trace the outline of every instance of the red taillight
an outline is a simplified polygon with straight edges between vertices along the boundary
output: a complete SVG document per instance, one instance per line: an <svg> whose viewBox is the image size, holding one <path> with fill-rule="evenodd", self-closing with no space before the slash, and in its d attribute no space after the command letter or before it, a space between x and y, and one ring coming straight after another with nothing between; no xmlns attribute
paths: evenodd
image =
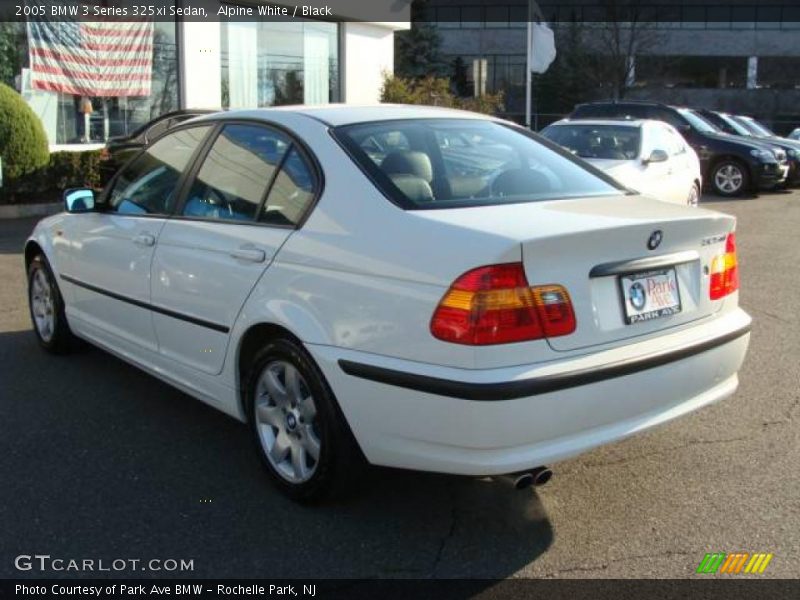
<svg viewBox="0 0 800 600"><path fill-rule="evenodd" d="M529 287L521 262L479 267L462 275L455 281L440 302L432 318L430 328L434 337L448 342L472 345L485 345L517 342L566 335L576 330L576 320L567 290L558 285Z"/></svg>
<svg viewBox="0 0 800 600"><path fill-rule="evenodd" d="M739 279L736 249L735 233L730 233L727 237L725 247L725 253L714 257L711 264L710 275L710 300L716 300L722 298L739 289Z"/></svg>

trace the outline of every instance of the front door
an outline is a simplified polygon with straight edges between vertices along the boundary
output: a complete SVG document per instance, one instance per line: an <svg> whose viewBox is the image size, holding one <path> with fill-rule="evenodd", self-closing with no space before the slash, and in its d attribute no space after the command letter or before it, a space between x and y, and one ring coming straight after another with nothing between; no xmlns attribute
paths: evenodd
<svg viewBox="0 0 800 600"><path fill-rule="evenodd" d="M263 125L248 123L229 123L222 128L187 186L187 193L175 217L166 223L159 238L152 268L152 288L153 316L161 354L205 373L216 374L222 370L230 331L247 297L280 248L300 221L315 195L316 183L305 157L286 134Z"/></svg>
<svg viewBox="0 0 800 600"><path fill-rule="evenodd" d="M176 199L183 173L210 127L204 126L179 131L159 140L120 172L105 195L102 211L75 215L66 231L70 238L67 245L70 257L68 270L61 277L73 286L73 299L69 308L70 313L85 323L90 336L104 338L113 343L125 342L156 351L157 343L150 312L150 270L156 243Z"/></svg>

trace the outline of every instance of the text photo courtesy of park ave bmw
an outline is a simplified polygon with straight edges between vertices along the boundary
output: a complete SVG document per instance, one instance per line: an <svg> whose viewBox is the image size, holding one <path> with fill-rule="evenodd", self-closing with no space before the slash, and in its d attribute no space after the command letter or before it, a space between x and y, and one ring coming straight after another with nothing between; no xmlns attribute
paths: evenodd
<svg viewBox="0 0 800 600"><path fill-rule="evenodd" d="M575 598L785 598L800 594L800 433L800 275L800 6L790 0L708 2L676 0L413 0L271 2L259 0L0 0L0 582L0 597L42 597Z"/></svg>

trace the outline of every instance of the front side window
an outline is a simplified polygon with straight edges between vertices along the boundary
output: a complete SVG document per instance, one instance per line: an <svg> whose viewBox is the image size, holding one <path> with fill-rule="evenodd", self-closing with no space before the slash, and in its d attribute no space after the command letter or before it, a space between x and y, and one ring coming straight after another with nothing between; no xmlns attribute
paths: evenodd
<svg viewBox="0 0 800 600"><path fill-rule="evenodd" d="M165 215L172 211L176 198L178 183L184 170L211 127L210 125L189 128L175 132L157 141L129 165L122 170L112 185L108 198L108 210L119 214L140 215Z"/></svg>
<svg viewBox="0 0 800 600"><path fill-rule="evenodd" d="M604 174L583 165L568 153L523 130L491 121L462 119L417 119L369 123L338 127L333 133L355 161L372 179L381 191L401 207L409 209L430 209L526 202L573 197L617 194L625 191ZM375 143L385 139L405 140L402 144L390 145Z"/></svg>
<svg viewBox="0 0 800 600"><path fill-rule="evenodd" d="M235 124L226 125L214 142L191 188L184 205L183 214L192 217L238 221L250 221L254 220L272 178L290 144L288 137L277 131L260 126Z"/></svg>
<svg viewBox="0 0 800 600"><path fill-rule="evenodd" d="M545 137L566 148L578 156L584 158L619 160L633 160L639 156L641 141L641 129L637 126L607 125L575 124L573 125L556 125L546 128L542 133Z"/></svg>

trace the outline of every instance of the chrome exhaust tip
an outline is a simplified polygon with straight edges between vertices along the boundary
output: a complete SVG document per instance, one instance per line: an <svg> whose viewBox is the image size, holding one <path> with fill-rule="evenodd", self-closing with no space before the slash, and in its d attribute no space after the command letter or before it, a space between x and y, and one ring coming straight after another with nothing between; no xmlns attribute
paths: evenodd
<svg viewBox="0 0 800 600"><path fill-rule="evenodd" d="M515 489L520 491L528 488L534 484L534 476L530 473L523 473L518 475L512 476L513 479L512 484Z"/></svg>
<svg viewBox="0 0 800 600"><path fill-rule="evenodd" d="M501 479L511 484L514 489L520 491L528 488L532 486L537 487L544 485L552 478L553 473L549 468L542 466L534 469L528 472L522 472L500 476Z"/></svg>
<svg viewBox="0 0 800 600"><path fill-rule="evenodd" d="M532 479L532 483L535 487L539 487L544 485L550 481L554 473L548 468L543 466L535 469L530 473Z"/></svg>

